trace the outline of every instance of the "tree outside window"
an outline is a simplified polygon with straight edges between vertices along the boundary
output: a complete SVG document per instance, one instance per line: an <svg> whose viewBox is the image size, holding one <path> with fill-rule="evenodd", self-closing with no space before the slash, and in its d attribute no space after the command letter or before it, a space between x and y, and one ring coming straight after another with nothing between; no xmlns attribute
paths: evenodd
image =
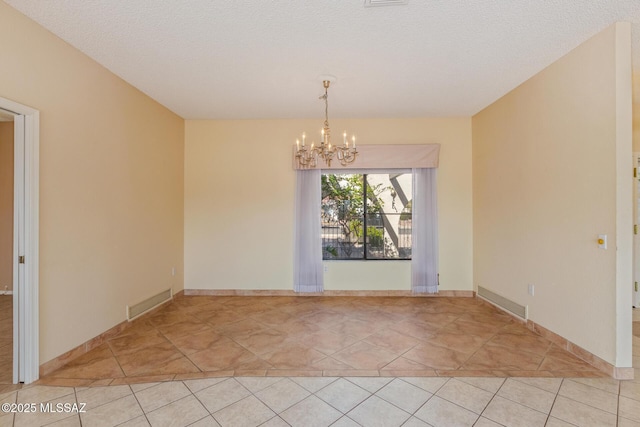
<svg viewBox="0 0 640 427"><path fill-rule="evenodd" d="M411 259L411 185L411 173L376 173L374 174L322 174L322 233L323 259Z"/></svg>

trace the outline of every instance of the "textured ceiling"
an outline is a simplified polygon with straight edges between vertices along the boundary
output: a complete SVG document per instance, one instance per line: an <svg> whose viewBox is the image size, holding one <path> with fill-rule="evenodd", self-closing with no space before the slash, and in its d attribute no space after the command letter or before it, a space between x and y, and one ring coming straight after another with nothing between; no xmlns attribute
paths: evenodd
<svg viewBox="0 0 640 427"><path fill-rule="evenodd" d="M4 0L174 112L187 119L226 118L284 118L317 117L323 114L323 105L317 98L323 91L319 76L329 74L338 77L330 90L330 117L383 117L468 116L474 114L615 21L633 22L634 70L640 70L640 0L410 0L408 5L365 8L360 0Z"/></svg>

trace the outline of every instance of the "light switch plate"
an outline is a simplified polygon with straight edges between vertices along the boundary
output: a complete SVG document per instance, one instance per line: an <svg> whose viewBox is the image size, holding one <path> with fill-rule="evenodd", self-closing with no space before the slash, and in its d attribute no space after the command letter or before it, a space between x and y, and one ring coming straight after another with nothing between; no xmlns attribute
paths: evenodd
<svg viewBox="0 0 640 427"><path fill-rule="evenodd" d="M602 249L607 249L607 235L603 234L599 234L601 235L598 235L598 247Z"/></svg>

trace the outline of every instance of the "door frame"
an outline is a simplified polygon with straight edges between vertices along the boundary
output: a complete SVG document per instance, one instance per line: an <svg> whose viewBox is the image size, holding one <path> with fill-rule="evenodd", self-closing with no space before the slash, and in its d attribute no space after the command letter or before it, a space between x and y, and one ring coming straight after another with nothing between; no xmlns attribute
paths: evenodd
<svg viewBox="0 0 640 427"><path fill-rule="evenodd" d="M640 307L640 234L635 234L640 232L640 209L640 152L633 152L634 181L633 188L633 221L634 225L633 238L633 267L632 300L632 304L634 308ZM638 291L636 291L636 286L638 286Z"/></svg>
<svg viewBox="0 0 640 427"><path fill-rule="evenodd" d="M13 264L14 268L13 307L13 326L14 330L13 341L14 352L13 365L13 382L26 384L36 381L39 377L39 111L11 100L0 97L0 108L14 114L14 243ZM19 261L20 256L24 256L24 262Z"/></svg>

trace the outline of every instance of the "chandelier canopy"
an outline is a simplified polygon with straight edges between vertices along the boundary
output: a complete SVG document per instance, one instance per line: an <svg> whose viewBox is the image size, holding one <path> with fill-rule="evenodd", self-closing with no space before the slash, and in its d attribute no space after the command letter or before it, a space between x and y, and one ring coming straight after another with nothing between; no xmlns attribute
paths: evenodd
<svg viewBox="0 0 640 427"><path fill-rule="evenodd" d="M358 153L356 147L356 140L355 135L351 135L351 143L347 137L347 132L343 132L343 140L342 145L334 145L331 141L331 132L328 119L328 89L330 85L330 80L323 80L323 86L325 90L324 94L318 98L323 99L325 103L325 117L324 126L321 132L321 140L320 145L316 145L313 140L309 148L306 144L306 133L302 133L302 143L299 138L296 141L295 159L300 167L309 168L313 168L317 167L319 157L323 160L329 168L331 166L331 162L335 157L343 167L354 162Z"/></svg>

